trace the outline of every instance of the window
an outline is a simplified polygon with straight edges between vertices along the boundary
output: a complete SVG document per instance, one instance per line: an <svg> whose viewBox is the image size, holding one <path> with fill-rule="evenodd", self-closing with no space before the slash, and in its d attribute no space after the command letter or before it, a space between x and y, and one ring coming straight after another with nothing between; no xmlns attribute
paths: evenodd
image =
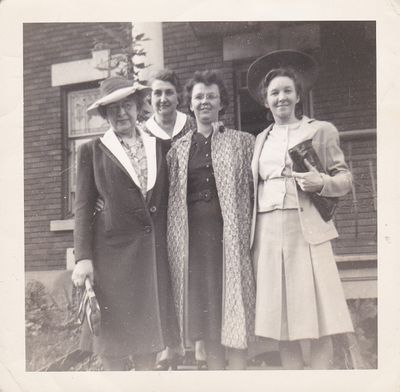
<svg viewBox="0 0 400 392"><path fill-rule="evenodd" d="M66 217L72 217L74 214L74 203L76 183L77 151L80 145L95 137L100 136L109 128L107 121L97 114L87 115L87 109L99 96L99 88L88 88L79 90L66 91L66 107L67 139L67 172L66 187L67 191L65 196L66 200Z"/></svg>

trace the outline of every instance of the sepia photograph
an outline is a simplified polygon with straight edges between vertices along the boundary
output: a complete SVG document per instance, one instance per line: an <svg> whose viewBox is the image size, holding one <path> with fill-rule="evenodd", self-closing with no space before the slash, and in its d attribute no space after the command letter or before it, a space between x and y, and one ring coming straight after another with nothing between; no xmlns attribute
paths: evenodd
<svg viewBox="0 0 400 392"><path fill-rule="evenodd" d="M177 17L122 17L120 12L101 19L100 7L91 18L23 17L17 24L18 68L12 57L5 54L0 65L12 75L4 78L5 91L2 120L14 137L2 159L7 202L2 208L4 253L14 263L3 263L3 314L9 315L0 332L0 391L35 390L119 391L240 390L253 383L254 391L269 388L276 391L325 390L396 390L399 386L398 304L395 290L399 271L394 251L398 188L397 179L390 180L397 151L393 119L400 103L391 97L400 84L395 68L400 65L399 46L384 38L384 21L400 20L400 5L397 0L388 0L387 8L394 16L372 11L340 17L318 10L324 16L278 12L276 5L270 13L235 14L231 17L195 17L188 9Z"/></svg>
<svg viewBox="0 0 400 392"><path fill-rule="evenodd" d="M222 22L25 23L24 28L24 157L26 308L26 369L30 371L71 370L146 370L301 369L353 369L377 367L376 88L376 26L374 21L272 22Z"/></svg>

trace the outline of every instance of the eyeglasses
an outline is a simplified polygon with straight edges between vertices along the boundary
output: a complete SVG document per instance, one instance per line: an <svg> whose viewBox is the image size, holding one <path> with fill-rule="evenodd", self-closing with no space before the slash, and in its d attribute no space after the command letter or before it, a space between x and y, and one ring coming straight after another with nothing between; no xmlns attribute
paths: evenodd
<svg viewBox="0 0 400 392"><path fill-rule="evenodd" d="M106 106L107 113L108 112L114 114L118 113L121 107L125 111L130 111L135 104L135 101L131 100L126 100L128 101L123 101L118 103L114 103Z"/></svg>
<svg viewBox="0 0 400 392"><path fill-rule="evenodd" d="M205 99L210 100L210 101L218 99L220 96L217 94L211 93L207 93L209 94L198 94L192 97L192 99L196 100L201 101Z"/></svg>

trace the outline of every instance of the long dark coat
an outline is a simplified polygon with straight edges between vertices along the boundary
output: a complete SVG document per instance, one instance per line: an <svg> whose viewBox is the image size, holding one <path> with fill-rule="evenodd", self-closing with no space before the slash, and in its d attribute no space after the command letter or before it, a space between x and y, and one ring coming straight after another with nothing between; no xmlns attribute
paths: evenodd
<svg viewBox="0 0 400 392"><path fill-rule="evenodd" d="M94 289L100 304L102 320L100 336L92 339L84 327L80 348L91 350L99 354L118 356L132 354L158 352L168 345L175 345L177 326L171 296L166 244L166 213L168 198L168 179L164 148L160 142L147 135L143 135L147 154L153 152L156 159L156 178L153 174L154 185L144 198L135 180L130 163L113 133L110 129L103 138L94 140L81 146L78 156L75 223L74 239L76 260L92 259L94 264ZM104 209L93 216L95 203L98 196L104 200Z"/></svg>

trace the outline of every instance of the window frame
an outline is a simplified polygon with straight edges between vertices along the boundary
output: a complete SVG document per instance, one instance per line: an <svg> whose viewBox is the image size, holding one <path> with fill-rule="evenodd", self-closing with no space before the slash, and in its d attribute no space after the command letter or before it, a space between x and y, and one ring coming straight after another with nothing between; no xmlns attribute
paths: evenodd
<svg viewBox="0 0 400 392"><path fill-rule="evenodd" d="M69 94L75 92L95 89L99 87L99 80L93 81L63 86L61 89L61 102L62 124L62 131L63 135L62 142L62 158L63 162L62 187L62 216L63 220L67 220L74 219L73 207L71 197L72 192L71 187L71 173L69 169L70 163L74 159L73 156L72 141L75 140L90 139L98 136L104 134L104 132L94 132L83 135L72 136L69 127L70 116L69 105Z"/></svg>

